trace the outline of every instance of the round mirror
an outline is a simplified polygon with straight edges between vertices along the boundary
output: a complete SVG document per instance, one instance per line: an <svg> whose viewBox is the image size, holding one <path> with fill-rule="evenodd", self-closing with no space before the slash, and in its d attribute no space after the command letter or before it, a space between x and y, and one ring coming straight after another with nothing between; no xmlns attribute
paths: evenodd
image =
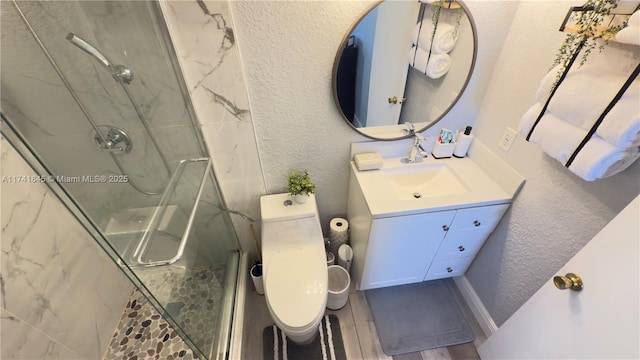
<svg viewBox="0 0 640 360"><path fill-rule="evenodd" d="M434 125L451 110L465 90L474 68L477 50L477 37L475 24L467 7L460 1L388 1L376 2L360 16L348 31L337 52L333 69L333 92L336 103L346 122L363 136L379 140L398 140L410 135L402 130L408 127L405 123L414 123L416 131L423 131Z"/></svg>

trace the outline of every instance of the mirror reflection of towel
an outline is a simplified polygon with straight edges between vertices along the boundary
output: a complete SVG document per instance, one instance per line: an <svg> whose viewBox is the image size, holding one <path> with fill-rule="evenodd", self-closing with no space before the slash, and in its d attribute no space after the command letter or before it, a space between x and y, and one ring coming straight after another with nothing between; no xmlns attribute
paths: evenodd
<svg viewBox="0 0 640 360"><path fill-rule="evenodd" d="M456 30L453 25L442 22L438 22L435 36L433 32L434 25L432 21L427 20L423 20L421 24L420 21L415 27L413 31L411 40L413 44L428 52L430 49L432 54L448 54L456 45L458 38L456 35Z"/></svg>
<svg viewBox="0 0 640 360"><path fill-rule="evenodd" d="M408 60L409 64L422 73L433 79L437 79L445 75L449 71L451 64L451 57L447 54L431 54L429 57L429 53L418 47L415 46L410 50Z"/></svg>

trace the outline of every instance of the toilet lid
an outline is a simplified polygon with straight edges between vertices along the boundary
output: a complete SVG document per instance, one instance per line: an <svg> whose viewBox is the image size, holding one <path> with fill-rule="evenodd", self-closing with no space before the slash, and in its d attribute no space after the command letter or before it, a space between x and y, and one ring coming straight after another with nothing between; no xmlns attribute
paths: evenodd
<svg viewBox="0 0 640 360"><path fill-rule="evenodd" d="M294 328L306 326L315 320L326 305L327 293L327 269L324 257L313 256L315 252L303 251L290 251L276 254L270 261L270 265L265 275L265 290L269 304L272 310L282 323Z"/></svg>

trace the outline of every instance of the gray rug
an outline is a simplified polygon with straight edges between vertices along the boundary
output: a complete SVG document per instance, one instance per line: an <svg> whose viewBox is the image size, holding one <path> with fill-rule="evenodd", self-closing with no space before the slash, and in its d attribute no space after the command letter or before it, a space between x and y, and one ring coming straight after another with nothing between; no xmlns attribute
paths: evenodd
<svg viewBox="0 0 640 360"><path fill-rule="evenodd" d="M372 312L377 332L384 352L388 355L396 355L466 343L473 341L473 334L462 313L454 297L452 286L449 280L437 280L413 284L370 290L366 291L367 299Z"/></svg>
<svg viewBox="0 0 640 360"><path fill-rule="evenodd" d="M283 337L282 331L274 325L266 327L263 331L263 356L265 360L269 359L280 360L346 360L346 354L342 337L338 318L334 315L325 315L322 320L319 326L319 331L316 337L311 343L304 345L298 345Z"/></svg>

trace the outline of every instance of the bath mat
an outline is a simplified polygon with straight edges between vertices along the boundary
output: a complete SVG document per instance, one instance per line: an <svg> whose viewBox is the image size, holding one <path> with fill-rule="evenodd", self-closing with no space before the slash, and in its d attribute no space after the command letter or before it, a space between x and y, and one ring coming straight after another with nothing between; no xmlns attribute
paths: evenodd
<svg viewBox="0 0 640 360"><path fill-rule="evenodd" d="M396 355L430 349L466 343L473 341L473 334L463 315L454 297L452 286L449 280L435 280L420 283L376 289L366 291L366 296L373 315L374 322L383 351L388 355Z"/></svg>
<svg viewBox="0 0 640 360"><path fill-rule="evenodd" d="M316 360L346 360L346 354L344 346L338 318L334 315L325 315L319 326L319 333L316 337L310 344L302 345L298 345L283 337L283 332L274 325L266 327L263 332L263 356L265 360ZM274 330L276 335L274 340Z"/></svg>

